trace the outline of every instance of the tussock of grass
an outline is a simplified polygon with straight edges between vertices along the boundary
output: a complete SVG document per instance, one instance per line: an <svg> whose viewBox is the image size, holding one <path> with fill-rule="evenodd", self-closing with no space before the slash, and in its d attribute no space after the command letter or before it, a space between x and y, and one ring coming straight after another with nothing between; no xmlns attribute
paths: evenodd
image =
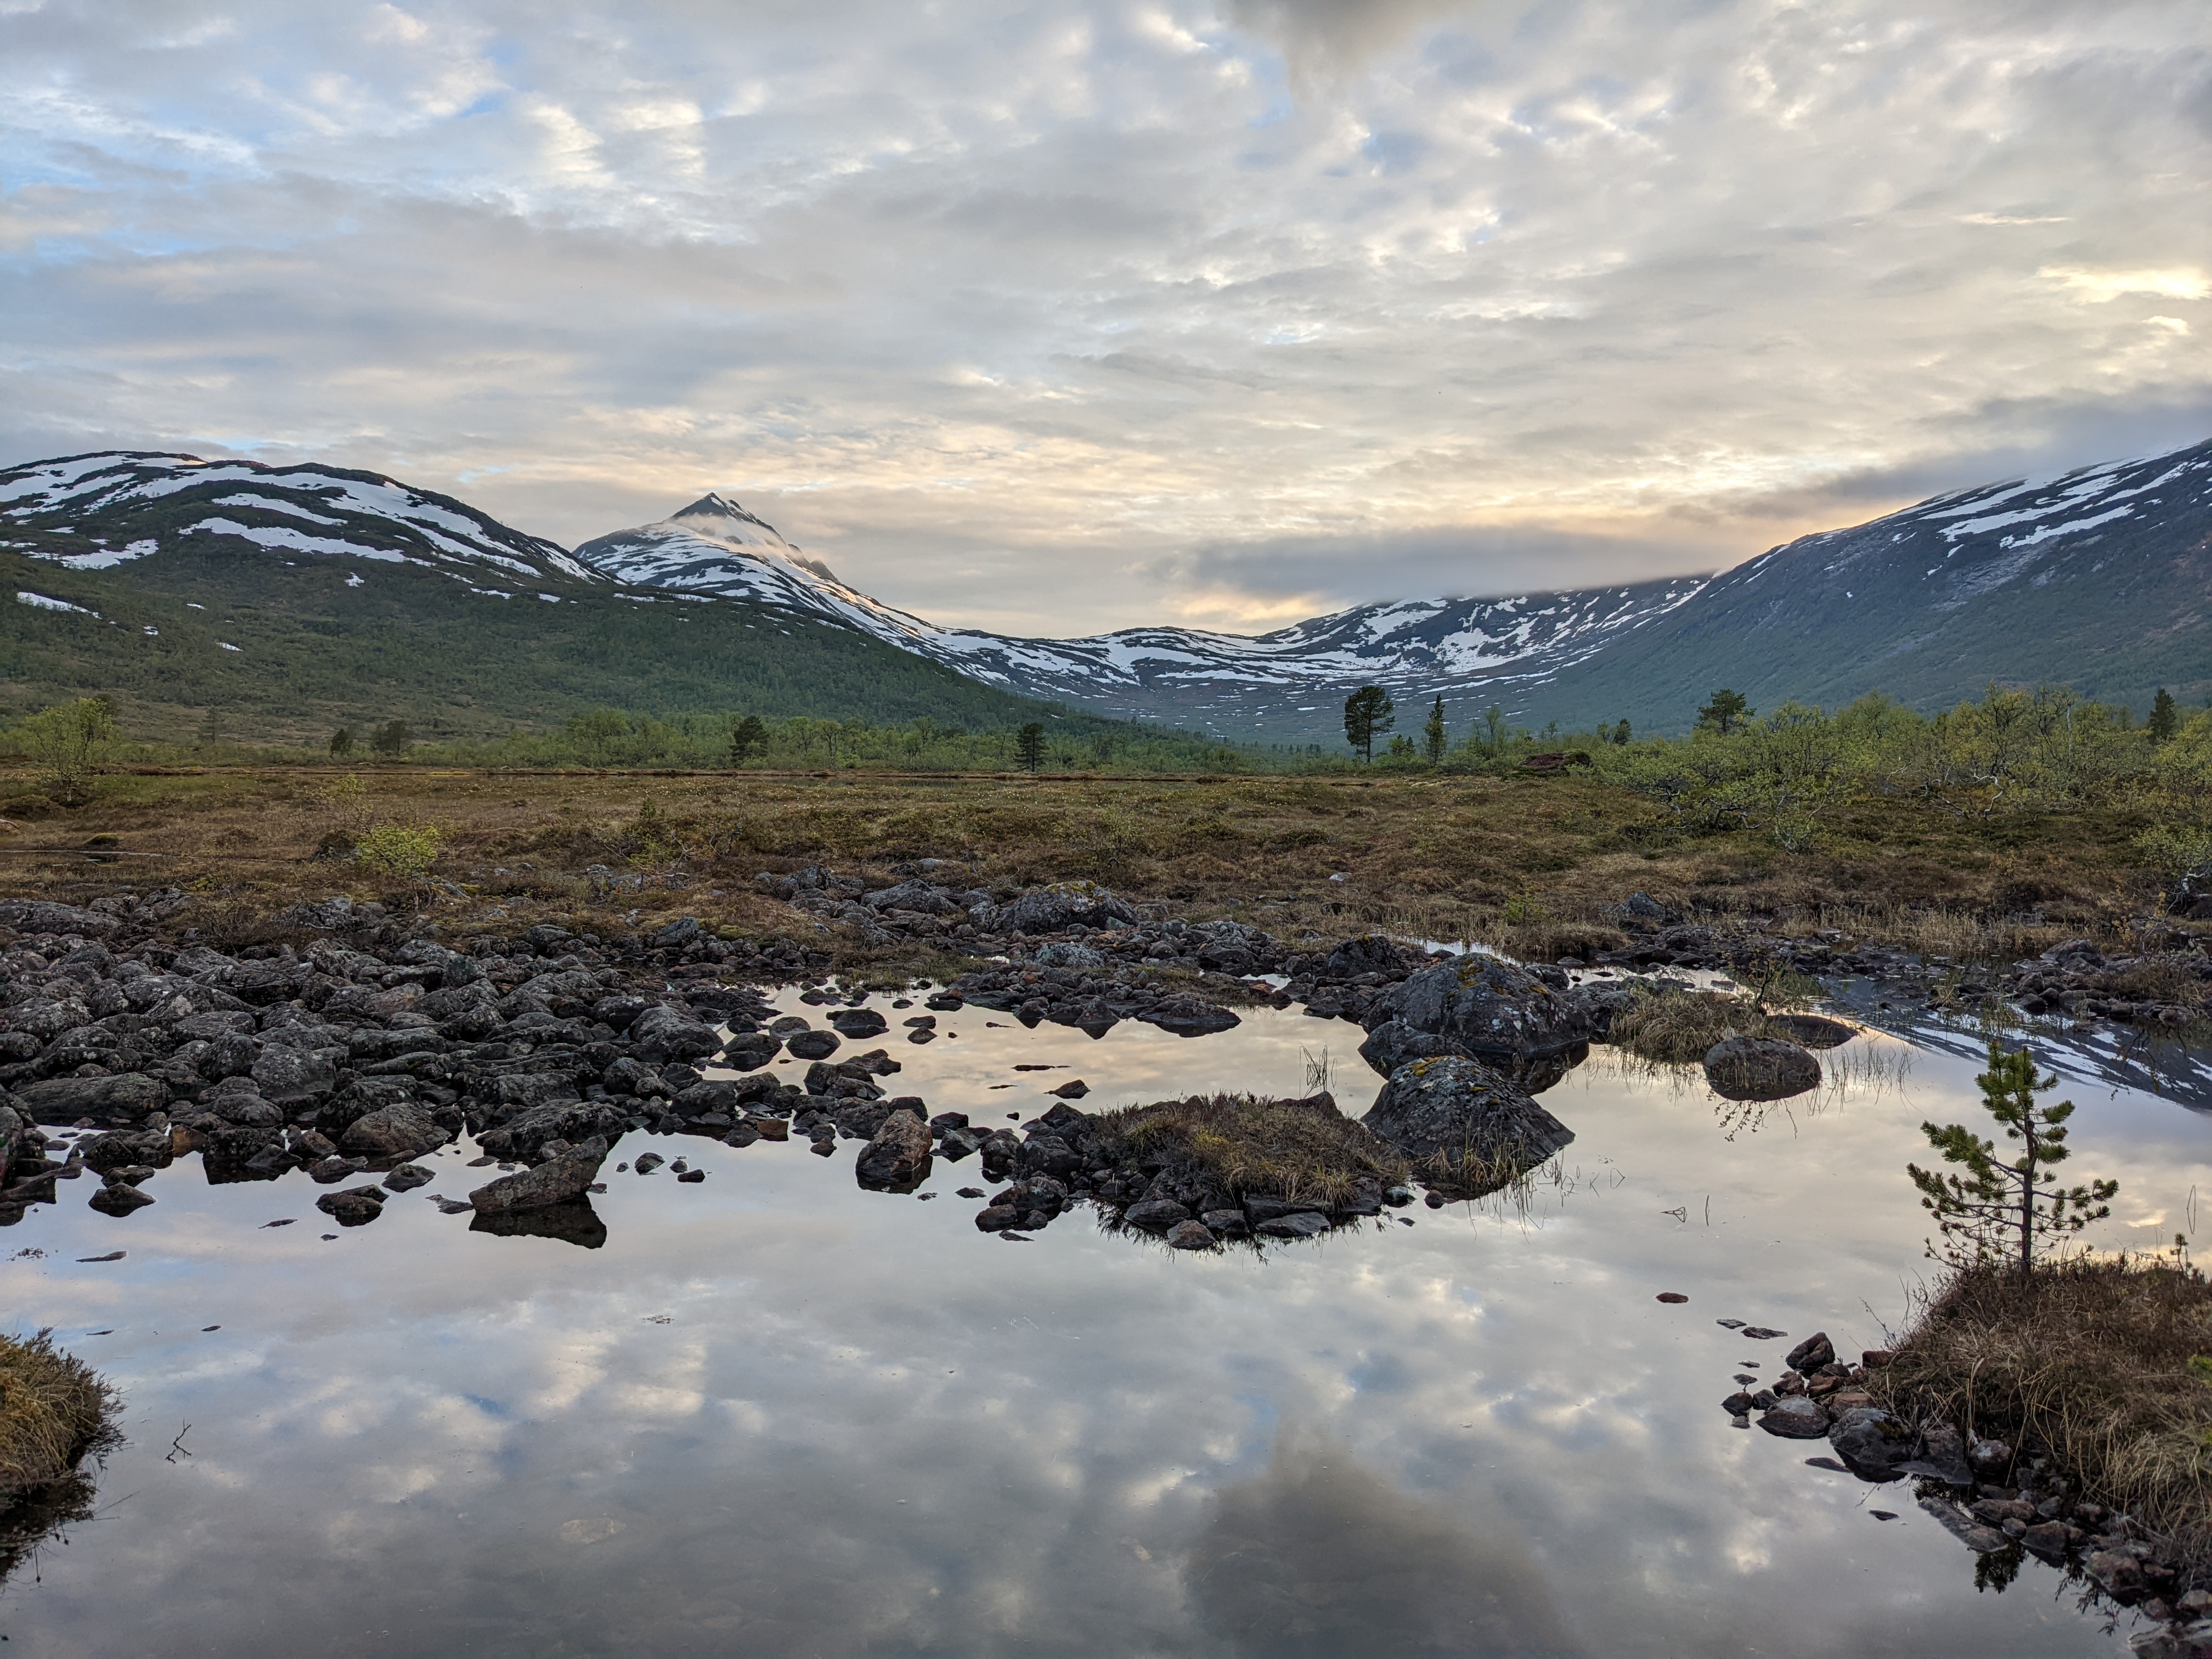
<svg viewBox="0 0 2212 1659"><path fill-rule="evenodd" d="M1901 1415L1946 1417L1967 1431L2046 1453L2090 1499L2124 1511L2171 1541L2195 1571L2212 1568L2212 1359L2191 1363L2212 1353L2212 1284L2192 1267L2126 1259L2073 1261L2039 1268L2025 1279L2015 1272L1975 1268L1955 1273L1903 1338L1891 1367L1869 1374L1878 1399Z"/></svg>
<svg viewBox="0 0 2212 1659"><path fill-rule="evenodd" d="M1102 1115L1099 1127L1102 1148L1119 1161L1123 1146L1134 1157L1162 1152L1183 1159L1234 1196L1262 1195L1334 1203L1346 1198L1362 1178L1394 1185L1409 1179L1411 1167L1398 1152L1354 1120L1345 1117L1325 1094L1302 1100L1263 1099L1249 1096L1216 1095L1136 1107Z"/></svg>
<svg viewBox="0 0 2212 1659"><path fill-rule="evenodd" d="M1754 1038L1770 1036L1765 1015L1753 1000L1714 993L1638 988L1632 1006L1615 1015L1606 1041L1647 1060L1662 1063L1696 1063L1729 1032Z"/></svg>
<svg viewBox="0 0 2212 1659"><path fill-rule="evenodd" d="M102 1449L116 1438L109 1420L117 1405L112 1389L80 1360L55 1348L47 1331L26 1340L0 1337L0 1501L8 1501L64 1480L87 1452Z"/></svg>

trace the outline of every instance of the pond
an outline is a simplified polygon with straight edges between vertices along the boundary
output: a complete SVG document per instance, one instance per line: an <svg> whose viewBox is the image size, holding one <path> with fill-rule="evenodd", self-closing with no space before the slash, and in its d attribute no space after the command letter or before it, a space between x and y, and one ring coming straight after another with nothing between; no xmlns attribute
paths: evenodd
<svg viewBox="0 0 2212 1659"><path fill-rule="evenodd" d="M1437 1211L1418 1206L1303 1243L1189 1255L1101 1229L1083 1208L1025 1243L975 1231L977 1162L943 1163L914 1196L859 1190L853 1152L630 1135L615 1156L688 1155L707 1180L605 1171L604 1246L477 1233L434 1205L483 1181L465 1145L422 1160L440 1178L358 1230L331 1227L306 1176L211 1188L184 1164L150 1186L158 1203L121 1221L87 1209L88 1181L6 1234L5 1284L13 1328L47 1327L123 1389L130 1442L100 1476L98 1514L17 1571L0 1604L14 1654L993 1656L1705 1655L2075 1656L2124 1653L2129 1616L2079 1610L2080 1586L2030 1559L2008 1589L1977 1590L1975 1559L1895 1486L1808 1468L1814 1446L1733 1427L1719 1404L1747 1361L1771 1378L1795 1339L1823 1328L1850 1355L1902 1322L1929 1265L1905 1162L1925 1153L1917 1124L1974 1111L1973 1059L1873 1031L1826 1055L1827 1087L1760 1114L1601 1049L1542 1098L1577 1139L1522 1190ZM1298 1094L1325 1047L1342 1108L1364 1112L1376 1089L1351 1024L1259 1009L1231 1032L1187 1041L1127 1021L1100 1039L968 1007L927 1048L902 1044L880 998L904 1072L890 1085L985 1123L1033 1116L1079 1076L1091 1110L1206 1090ZM2076 1169L2123 1183L2100 1245L2154 1249L2193 1225L2198 1188L2212 1188L2212 1123L2146 1091L2075 1080ZM1715 1323L1730 1316L1791 1337L1755 1343Z"/></svg>

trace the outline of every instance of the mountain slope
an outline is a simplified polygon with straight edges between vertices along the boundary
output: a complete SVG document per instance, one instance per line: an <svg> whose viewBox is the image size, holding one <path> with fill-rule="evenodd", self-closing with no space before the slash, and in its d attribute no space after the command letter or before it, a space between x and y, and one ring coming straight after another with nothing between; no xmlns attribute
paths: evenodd
<svg viewBox="0 0 2212 1659"><path fill-rule="evenodd" d="M335 726L403 717L423 734L488 735L547 725L586 708L617 707L650 712L721 709L887 723L921 718L1001 730L1049 712L825 618L739 599L720 602L625 586L597 574L556 545L513 530L464 505L369 473L135 453L80 456L0 471L0 692L18 709L95 691L118 695L131 730L147 736L190 736L212 709L232 733L320 741Z"/></svg>
<svg viewBox="0 0 2212 1659"><path fill-rule="evenodd" d="M1858 526L1805 537L1721 574L1687 604L1557 677L1538 705L1571 722L1625 713L1640 726L1679 726L1715 687L1742 690L1761 708L1790 698L1832 708L1875 689L1927 709L1978 696L1987 683L2067 683L2087 696L2144 710L2161 684L2190 702L2212 695L2212 441L2168 453L2085 467L2050 480L2022 479L1950 493Z"/></svg>
<svg viewBox="0 0 2212 1659"><path fill-rule="evenodd" d="M1341 699L1363 684L1381 684L1402 699L1443 694L1449 707L1504 696L1524 699L1564 670L1599 653L1689 599L1701 586L1695 579L1667 580L1613 588L1484 599L1419 600L1365 605L1254 638L1162 626L1069 640L1035 640L939 627L861 594L799 551L759 517L713 493L665 520L597 538L577 548L575 558L605 576L631 584L758 603L830 619L988 684L1109 714L1189 723L1244 739L1300 741L1334 737Z"/></svg>

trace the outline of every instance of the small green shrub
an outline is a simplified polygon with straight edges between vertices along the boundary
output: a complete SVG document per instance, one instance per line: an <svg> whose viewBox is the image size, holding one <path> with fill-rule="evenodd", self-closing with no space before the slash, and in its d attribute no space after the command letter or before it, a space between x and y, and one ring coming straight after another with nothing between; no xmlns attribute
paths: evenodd
<svg viewBox="0 0 2212 1659"><path fill-rule="evenodd" d="M443 837L434 826L386 823L367 830L356 838L355 860L362 868L380 875L416 878L427 873L441 849Z"/></svg>

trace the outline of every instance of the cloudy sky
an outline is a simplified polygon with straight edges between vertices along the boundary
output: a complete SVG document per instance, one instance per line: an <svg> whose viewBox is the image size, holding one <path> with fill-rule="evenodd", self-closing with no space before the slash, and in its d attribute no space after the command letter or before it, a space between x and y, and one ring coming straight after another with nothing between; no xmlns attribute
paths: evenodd
<svg viewBox="0 0 2212 1659"><path fill-rule="evenodd" d="M2212 7L2087 0L0 0L0 462L119 446L382 469L568 543L667 513L711 485L731 491L859 585L943 622L1050 633L1159 620L1257 629L1361 599L1581 584L1726 566L1796 533L1865 518L1936 489L2212 437Z"/></svg>

